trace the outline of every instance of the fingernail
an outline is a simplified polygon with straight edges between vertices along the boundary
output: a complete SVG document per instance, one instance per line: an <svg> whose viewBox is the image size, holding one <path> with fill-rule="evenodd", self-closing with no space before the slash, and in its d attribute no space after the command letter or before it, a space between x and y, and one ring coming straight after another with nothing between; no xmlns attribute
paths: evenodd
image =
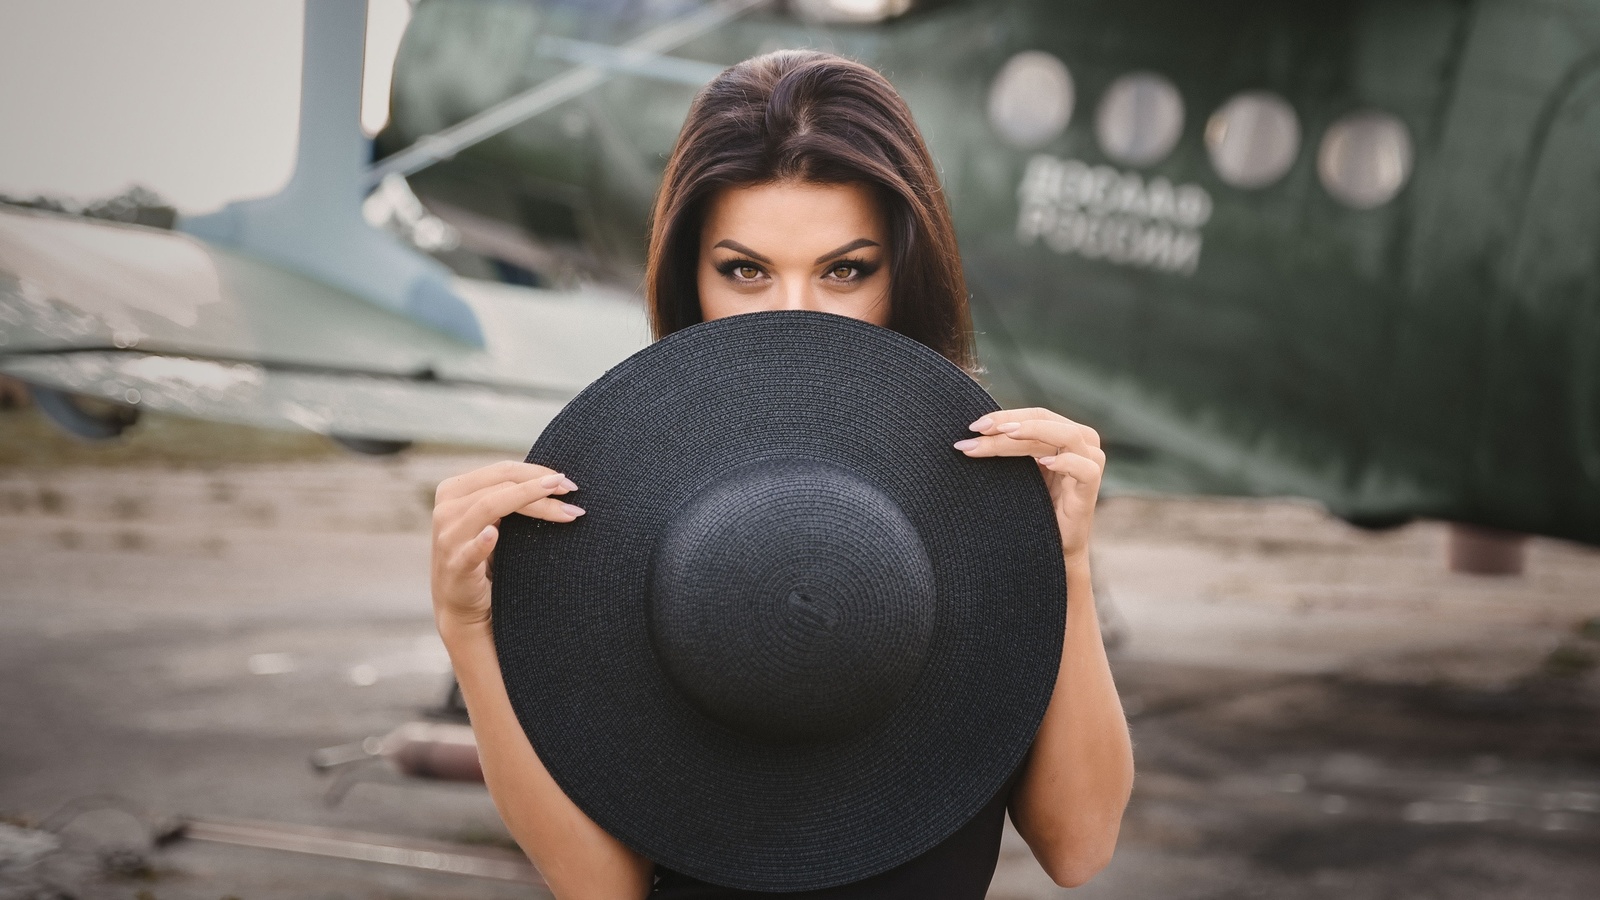
<svg viewBox="0 0 1600 900"><path fill-rule="evenodd" d="M1039 457L1038 461L1040 464L1048 466L1054 462L1056 458L1055 456L1047 456L1043 457Z"/></svg>
<svg viewBox="0 0 1600 900"><path fill-rule="evenodd" d="M1008 422L998 426L997 430L1002 433L1009 433L1015 431L1021 427L1021 423L1017 422Z"/></svg>
<svg viewBox="0 0 1600 900"><path fill-rule="evenodd" d="M993 420L988 416L984 416L975 421L969 426L970 430L982 431L988 428L993 424Z"/></svg>
<svg viewBox="0 0 1600 900"><path fill-rule="evenodd" d="M964 451L975 449L980 442L976 439L965 439L952 444L956 449Z"/></svg>
<svg viewBox="0 0 1600 900"><path fill-rule="evenodd" d="M567 490L570 491L578 489L578 486L570 478L562 477L561 485Z"/></svg>
<svg viewBox="0 0 1600 900"><path fill-rule="evenodd" d="M564 476L557 474L552 474L542 478L538 484L542 487L554 487L558 485L564 480Z"/></svg>
<svg viewBox="0 0 1600 900"><path fill-rule="evenodd" d="M563 511L572 516L581 516L585 514L585 510L575 505L571 504L563 503L561 507Z"/></svg>

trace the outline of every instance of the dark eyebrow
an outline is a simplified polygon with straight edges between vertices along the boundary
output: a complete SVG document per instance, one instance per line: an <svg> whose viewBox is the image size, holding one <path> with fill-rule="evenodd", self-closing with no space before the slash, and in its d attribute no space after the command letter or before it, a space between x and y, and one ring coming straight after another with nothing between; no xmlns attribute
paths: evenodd
<svg viewBox="0 0 1600 900"><path fill-rule="evenodd" d="M772 264L772 260L730 239L725 239L715 244L713 248L727 248L746 255L760 262Z"/></svg>
<svg viewBox="0 0 1600 900"><path fill-rule="evenodd" d="M869 246L880 246L878 243L867 238L859 238L820 256L815 260L815 264L819 265L828 260L839 256L856 249Z"/></svg>

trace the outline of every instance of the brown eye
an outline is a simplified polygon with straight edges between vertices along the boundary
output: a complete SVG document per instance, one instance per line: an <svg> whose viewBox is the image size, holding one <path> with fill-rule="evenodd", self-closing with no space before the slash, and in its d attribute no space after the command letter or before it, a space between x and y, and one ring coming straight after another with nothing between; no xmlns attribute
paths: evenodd
<svg viewBox="0 0 1600 900"><path fill-rule="evenodd" d="M753 280L759 273L753 266L741 265L734 270L737 277L743 280Z"/></svg>
<svg viewBox="0 0 1600 900"><path fill-rule="evenodd" d="M856 271L854 267L847 265L839 265L832 269L831 274L836 278L840 280L845 280L851 277Z"/></svg>

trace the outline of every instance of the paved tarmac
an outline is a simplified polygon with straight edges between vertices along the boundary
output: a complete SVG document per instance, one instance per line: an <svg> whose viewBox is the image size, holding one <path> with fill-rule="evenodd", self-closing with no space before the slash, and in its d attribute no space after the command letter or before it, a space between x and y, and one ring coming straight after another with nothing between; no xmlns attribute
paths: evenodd
<svg viewBox="0 0 1600 900"><path fill-rule="evenodd" d="M383 733L442 700L448 663L432 630L426 586L427 520L436 482L492 457L417 453L377 460L276 446L241 463L188 453L120 454L111 465L61 464L35 452L0 470L0 820L0 898L486 898L544 896L526 885L355 861L188 841L150 851L146 823L182 815L337 828L480 848L506 847L508 838L483 790L467 786L379 781L357 784L337 807L321 802L329 782L306 764L310 751ZM1534 539L1525 575L1506 579L1446 572L1444 526L1425 522L1375 535L1352 529L1301 503L1115 497L1102 505L1095 562L1126 638L1115 654L1116 675L1134 726L1139 777L1115 861L1094 883L1070 892L1053 886L1009 827L990 898L1593 898L1600 867L1600 551ZM63 849L26 848L71 800L88 810L66 826Z"/></svg>

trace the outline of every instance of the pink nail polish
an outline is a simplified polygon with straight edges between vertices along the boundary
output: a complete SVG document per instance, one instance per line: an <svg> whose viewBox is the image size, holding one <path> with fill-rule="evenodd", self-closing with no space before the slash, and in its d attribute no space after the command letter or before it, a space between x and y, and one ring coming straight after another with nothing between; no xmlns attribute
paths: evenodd
<svg viewBox="0 0 1600 900"><path fill-rule="evenodd" d="M957 450L965 451L975 449L979 443L977 439L965 439L952 444Z"/></svg>
<svg viewBox="0 0 1600 900"><path fill-rule="evenodd" d="M997 430L1002 433L1008 433L1016 431L1021 427L1021 423L1017 422L1008 422L999 426Z"/></svg>
<svg viewBox="0 0 1600 900"><path fill-rule="evenodd" d="M542 487L555 487L561 483L565 476L558 474L552 474L541 478L539 484Z"/></svg>
<svg viewBox="0 0 1600 900"><path fill-rule="evenodd" d="M992 419L988 416L984 416L975 421L969 426L970 430L982 431L990 427L993 423Z"/></svg>
<svg viewBox="0 0 1600 900"><path fill-rule="evenodd" d="M561 509L570 515L577 516L582 516L586 511L580 507L570 504L563 503Z"/></svg>
<svg viewBox="0 0 1600 900"><path fill-rule="evenodd" d="M576 490L579 487L569 478L563 477L561 484L568 491Z"/></svg>

